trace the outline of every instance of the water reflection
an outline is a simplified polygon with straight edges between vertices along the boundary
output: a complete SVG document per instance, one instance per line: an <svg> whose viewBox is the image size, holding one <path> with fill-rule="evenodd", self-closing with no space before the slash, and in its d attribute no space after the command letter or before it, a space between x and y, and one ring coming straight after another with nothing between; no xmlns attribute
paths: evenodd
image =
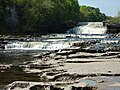
<svg viewBox="0 0 120 90"><path fill-rule="evenodd" d="M36 53L41 53L41 51L29 51L25 50L27 51L23 50L0 50L0 64L10 64L17 65L24 62L24 61L28 61L33 60L33 55L38 54Z"/></svg>
<svg viewBox="0 0 120 90"><path fill-rule="evenodd" d="M0 90L2 90L4 86L14 81L24 80L25 81L40 81L40 77L35 74L29 73L29 74L25 72L24 72L23 68L21 68L18 66L24 62L34 60L33 55L35 55L44 51L37 51L31 50L33 51L27 50L0 50L0 64L10 64L14 65L10 68L3 70L1 68L0 73Z"/></svg>

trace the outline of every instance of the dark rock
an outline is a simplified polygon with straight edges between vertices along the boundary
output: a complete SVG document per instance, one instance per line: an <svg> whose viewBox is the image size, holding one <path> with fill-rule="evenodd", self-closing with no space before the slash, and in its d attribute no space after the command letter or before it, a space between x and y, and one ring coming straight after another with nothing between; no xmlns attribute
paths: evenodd
<svg viewBox="0 0 120 90"><path fill-rule="evenodd" d="M42 65L34 64L30 64L30 66L29 64L30 68L43 69L51 68L54 67L50 64L40 64Z"/></svg>
<svg viewBox="0 0 120 90"><path fill-rule="evenodd" d="M60 75L56 75L53 79L53 81L73 81L77 80L81 78L82 77L76 74L58 74Z"/></svg>
<svg viewBox="0 0 120 90"><path fill-rule="evenodd" d="M15 85L11 87L11 90L17 87L23 88L27 88L29 85L29 83L16 83Z"/></svg>
<svg viewBox="0 0 120 90"><path fill-rule="evenodd" d="M30 87L30 90L45 90L47 89L45 88L49 88L49 89L46 90L51 90L50 89L50 87L51 86L44 86L40 85L36 85L32 87Z"/></svg>
<svg viewBox="0 0 120 90"><path fill-rule="evenodd" d="M97 88L95 87L76 87L72 86L72 90L97 90Z"/></svg>
<svg viewBox="0 0 120 90"><path fill-rule="evenodd" d="M120 24L107 24L107 29L108 27L107 33L108 33L111 34L109 33L115 34L120 32Z"/></svg>
<svg viewBox="0 0 120 90"><path fill-rule="evenodd" d="M0 41L0 47L1 49L5 49L5 45L9 43L6 41Z"/></svg>
<svg viewBox="0 0 120 90"><path fill-rule="evenodd" d="M55 86L51 86L47 85L49 86L45 85L36 85L32 87L31 86L30 90L63 90L65 89L54 87Z"/></svg>

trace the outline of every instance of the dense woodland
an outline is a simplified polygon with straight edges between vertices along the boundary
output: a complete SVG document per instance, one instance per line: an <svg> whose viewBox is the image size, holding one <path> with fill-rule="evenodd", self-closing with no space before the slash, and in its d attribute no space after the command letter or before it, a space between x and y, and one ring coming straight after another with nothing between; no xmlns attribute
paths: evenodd
<svg viewBox="0 0 120 90"><path fill-rule="evenodd" d="M70 28L74 27L75 24L80 21L102 21L106 20L106 16L105 14L100 12L99 8L96 8L88 6L79 6L78 1L79 0L0 0L0 33L3 34L7 34L5 33L12 34L20 33L25 34L33 34L31 33L40 34L55 33L59 33L64 32Z"/></svg>
<svg viewBox="0 0 120 90"><path fill-rule="evenodd" d="M87 21L92 22L97 22L106 20L106 15L105 14L100 12L99 8L96 8L88 6L80 6L79 15L80 13L79 17L80 15L80 21L87 22L85 21L89 22Z"/></svg>

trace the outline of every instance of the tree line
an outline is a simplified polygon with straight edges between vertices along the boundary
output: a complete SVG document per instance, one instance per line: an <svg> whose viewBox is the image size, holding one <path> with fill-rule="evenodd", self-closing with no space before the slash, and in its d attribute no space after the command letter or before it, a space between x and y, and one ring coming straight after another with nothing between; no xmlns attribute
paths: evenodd
<svg viewBox="0 0 120 90"><path fill-rule="evenodd" d="M113 24L119 24L120 26L120 10L117 15L118 16L113 17L109 16L107 16L108 23Z"/></svg>
<svg viewBox="0 0 120 90"><path fill-rule="evenodd" d="M79 0L0 0L0 32L1 34L11 33L22 33L29 34L34 33L38 34L49 33L60 33L64 32L70 28L72 28L77 22L82 21L101 21L106 20L106 16L105 14L100 12L99 8L96 8L88 6L79 6L78 1Z"/></svg>

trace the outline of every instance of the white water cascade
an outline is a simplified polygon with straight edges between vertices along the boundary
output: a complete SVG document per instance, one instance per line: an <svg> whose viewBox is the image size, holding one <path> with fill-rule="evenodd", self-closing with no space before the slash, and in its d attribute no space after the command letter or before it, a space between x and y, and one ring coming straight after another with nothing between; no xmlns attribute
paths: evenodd
<svg viewBox="0 0 120 90"><path fill-rule="evenodd" d="M79 22L77 27L74 28L67 31L67 33L72 34L105 34L107 30L107 27L103 25L103 22Z"/></svg>
<svg viewBox="0 0 120 90"><path fill-rule="evenodd" d="M39 42L15 42L5 45L5 49L37 49L43 46L43 43Z"/></svg>
<svg viewBox="0 0 120 90"><path fill-rule="evenodd" d="M69 43L61 42L18 42L20 41L16 42L5 45L5 50L14 50L12 49L17 50L47 50L51 51L54 50L58 50L70 47L72 45L67 44Z"/></svg>

